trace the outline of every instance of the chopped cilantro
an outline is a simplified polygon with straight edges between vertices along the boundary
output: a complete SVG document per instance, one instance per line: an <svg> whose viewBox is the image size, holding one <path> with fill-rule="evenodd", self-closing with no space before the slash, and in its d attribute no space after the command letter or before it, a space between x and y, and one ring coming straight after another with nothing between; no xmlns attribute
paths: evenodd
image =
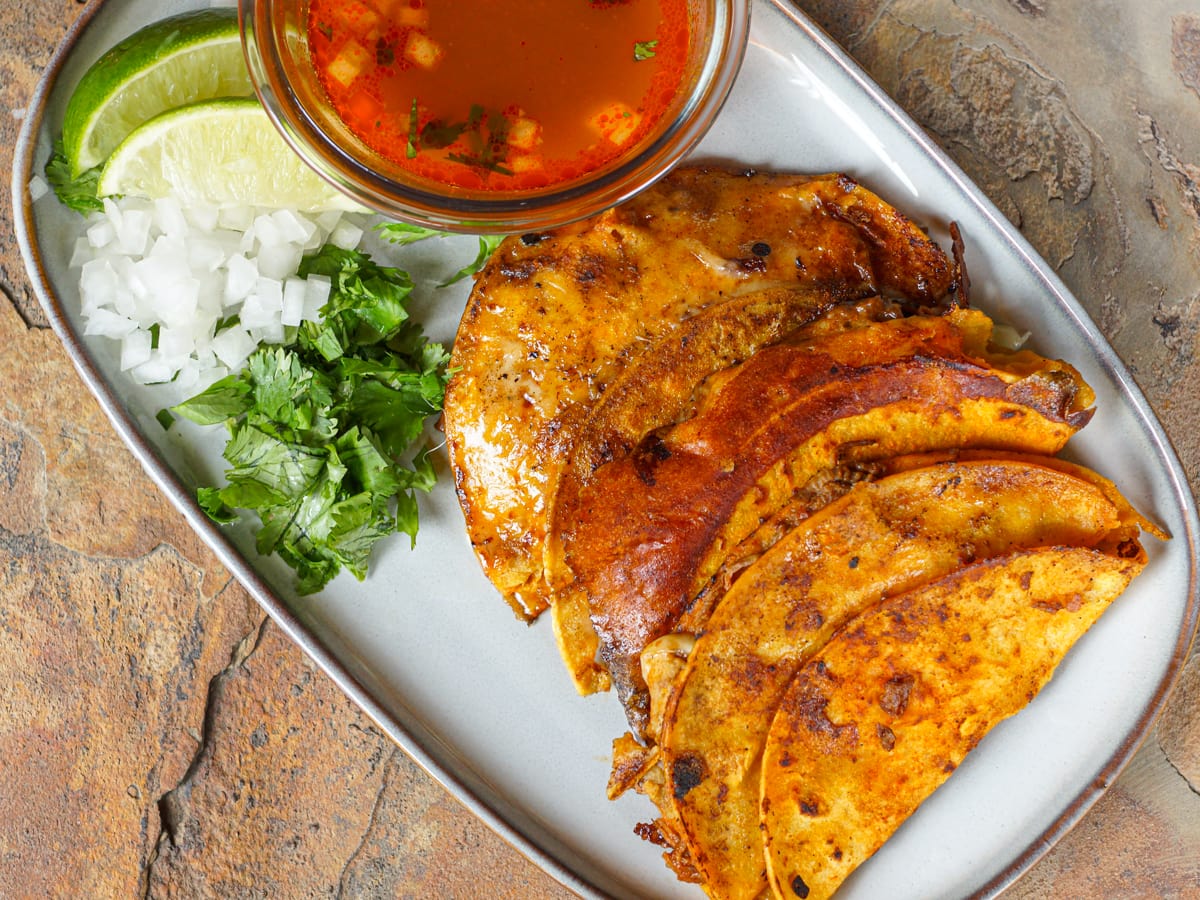
<svg viewBox="0 0 1200 900"><path fill-rule="evenodd" d="M467 122L451 123L446 123L440 120L430 120L421 131L420 136L422 144L433 149L444 149L457 141L467 126Z"/></svg>
<svg viewBox="0 0 1200 900"><path fill-rule="evenodd" d="M416 157L418 153L418 143L419 139L418 124L418 102L415 95L412 100L409 119L406 149L406 155L408 159L412 159Z"/></svg>
<svg viewBox="0 0 1200 900"><path fill-rule="evenodd" d="M634 47L634 61L644 61L655 57L655 51L658 44L658 40L651 40L649 41L635 42Z"/></svg>
<svg viewBox="0 0 1200 900"><path fill-rule="evenodd" d="M464 121L450 122L433 118L420 127L417 100L414 96L410 109L406 153L408 159L415 158L421 148L452 151L446 154L446 159L486 171L509 175L514 173L504 165L508 152L508 135L511 124L509 117L502 111L487 109L479 104L472 104Z"/></svg>
<svg viewBox="0 0 1200 900"><path fill-rule="evenodd" d="M401 245L406 245L433 237L447 237L448 233L413 224L397 222L388 222L376 227L379 233L386 240ZM503 239L503 235L481 235L479 239L477 255L474 261L460 269L441 283L437 287L447 287L479 272Z"/></svg>
<svg viewBox="0 0 1200 900"><path fill-rule="evenodd" d="M403 246L433 237L447 237L447 232L440 231L409 223L399 222L387 222L376 227L381 236L393 243Z"/></svg>
<svg viewBox="0 0 1200 900"><path fill-rule="evenodd" d="M97 194L100 171L99 167L85 171L77 179L70 176L70 168L63 152L61 140L55 146L44 170L48 182L61 202L68 207L84 215L103 209L103 205Z"/></svg>
<svg viewBox="0 0 1200 900"><path fill-rule="evenodd" d="M451 153L446 156L448 160L487 171L503 175L511 175L515 174L512 170L503 165L501 161L493 158L493 154L475 153Z"/></svg>
<svg viewBox="0 0 1200 900"><path fill-rule="evenodd" d="M255 512L260 524L255 545L262 554L276 553L296 570L300 594L319 592L342 568L363 579L374 543L390 533L405 533L414 543L418 525L415 491L430 491L435 479L428 451L412 453L428 418L440 411L446 385L448 353L441 345L427 342L419 327L410 320L405 306L413 284L404 271L377 265L367 255L329 245L302 260L300 275L323 274L331 278L332 290L319 322L304 322L289 345L260 347L241 370L172 409L197 424L225 424L230 435L223 455L229 466L224 487L201 487L196 494L199 504L216 523L236 522L239 509Z"/></svg>
<svg viewBox="0 0 1200 900"><path fill-rule="evenodd" d="M504 165L508 151L507 139L511 121L502 111L489 110L479 104L471 104L466 121L447 123L441 120L432 120L425 125L420 134L421 144L434 149L444 149L456 146L461 148L446 154L446 159L486 171L509 175L514 173Z"/></svg>
<svg viewBox="0 0 1200 900"><path fill-rule="evenodd" d="M385 38L381 37L376 41L375 52L376 63L380 66L387 66L392 65L395 61L395 49Z"/></svg>
<svg viewBox="0 0 1200 900"><path fill-rule="evenodd" d="M214 327L214 334L219 333L224 330L234 326L240 322L240 316L236 313L219 320Z"/></svg>
<svg viewBox="0 0 1200 900"><path fill-rule="evenodd" d="M486 235L479 237L479 246L476 258L471 264L465 266L445 281L441 283L438 287L447 287L479 271L504 238L499 235Z"/></svg>

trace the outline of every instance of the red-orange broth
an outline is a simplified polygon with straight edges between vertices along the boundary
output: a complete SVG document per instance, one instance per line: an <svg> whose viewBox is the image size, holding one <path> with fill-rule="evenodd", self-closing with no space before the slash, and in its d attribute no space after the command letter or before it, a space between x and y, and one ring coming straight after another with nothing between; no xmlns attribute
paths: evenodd
<svg viewBox="0 0 1200 900"><path fill-rule="evenodd" d="M468 189L505 191L539 188L570 181L616 159L652 132L680 86L690 42L686 0L310 0L308 37L317 76L339 118L373 150L418 176Z"/></svg>

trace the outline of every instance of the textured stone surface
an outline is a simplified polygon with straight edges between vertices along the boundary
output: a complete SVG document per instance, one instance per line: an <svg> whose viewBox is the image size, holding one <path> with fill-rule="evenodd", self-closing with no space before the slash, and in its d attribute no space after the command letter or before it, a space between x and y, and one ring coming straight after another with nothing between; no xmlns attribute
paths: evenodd
<svg viewBox="0 0 1200 900"><path fill-rule="evenodd" d="M347 865L341 884L343 895L350 897L473 897L483 895L514 900L540 900L571 895L538 870L512 865L513 850L497 841L477 820L463 819L461 812L440 787L421 775L412 760L394 749L385 762L384 781L371 829Z"/></svg>
<svg viewBox="0 0 1200 900"><path fill-rule="evenodd" d="M5 760L5 786L0 792L0 861L0 895L68 896L78 890L98 896L136 893L159 829L156 798L180 779L196 746L195 731L203 716L207 681L228 661L230 644L262 616L246 595L219 573L214 559L197 564L161 540L164 534L197 555L199 548L148 483L85 394L51 332L27 328L12 305L0 307L0 512L0 758ZM122 519L109 521L114 508Z"/></svg>
<svg viewBox="0 0 1200 900"><path fill-rule="evenodd" d="M1162 750L1173 767L1187 782L1193 792L1200 797L1200 655L1193 655L1180 677L1179 682L1157 725L1157 737Z"/></svg>
<svg viewBox="0 0 1200 900"><path fill-rule="evenodd" d="M1194 900L1200 896L1200 821L1193 808L1189 811L1178 804L1179 781L1159 761L1140 761L1101 798L1085 818L1056 845L1055 849L1004 894L1005 900L1043 900L1047 898L1157 898L1161 900ZM1142 755L1150 756L1158 751L1149 743Z"/></svg>
<svg viewBox="0 0 1200 900"><path fill-rule="evenodd" d="M19 125L19 119L43 70L81 8L73 4L21 3L6 3L0 11L0 113L3 117L0 132L5 137L0 152L6 174L11 170L11 152ZM31 325L45 325L46 321L24 273L11 228L5 227L0 233L0 290ZM8 224L12 221L12 197L7 187L0 195L0 220Z"/></svg>
<svg viewBox="0 0 1200 900"><path fill-rule="evenodd" d="M505 881L489 894L516 897L553 896L556 890L547 877L519 859L397 749L270 622L244 640L231 665L211 684L204 742L183 780L162 799L163 829L149 873L150 896L210 897L279 896L472 896L482 873L504 872Z"/></svg>
<svg viewBox="0 0 1200 900"><path fill-rule="evenodd" d="M80 384L35 302L10 228L0 230L0 380L0 759L5 760L0 806L0 896L357 897L566 897L567 893L485 828L388 742L262 615L150 485ZM1164 422L1194 482L1200 466L1200 378L1195 357L1200 301L1200 7L1184 0L1008 0L803 0L806 8L920 121L1053 264L1128 362ZM1200 663L1193 657L1151 740L1113 787L1058 846L1009 891L1011 897L1200 897ZM79 4L16 0L0 5L0 156L8 172L20 114L55 46L82 8ZM0 192L0 218L11 219L11 196Z"/></svg>
<svg viewBox="0 0 1200 900"><path fill-rule="evenodd" d="M166 506L158 489L144 476L95 402L83 388L55 335L49 329L26 329L8 305L0 330L5 352L0 359L0 381L5 386L0 398L0 416L21 424L28 438L13 445L37 447L44 470L42 490L31 501L41 508L40 516L49 540L67 550L86 555L133 557L166 543L213 577L205 581L204 591L210 596L228 577L181 517ZM45 415L31 414L29 403L34 399Z"/></svg>

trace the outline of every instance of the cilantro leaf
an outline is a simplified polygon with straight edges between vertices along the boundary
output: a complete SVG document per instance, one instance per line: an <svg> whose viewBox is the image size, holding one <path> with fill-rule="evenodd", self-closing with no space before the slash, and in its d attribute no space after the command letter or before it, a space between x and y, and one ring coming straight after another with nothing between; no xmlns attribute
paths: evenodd
<svg viewBox="0 0 1200 900"><path fill-rule="evenodd" d="M369 492L388 495L394 494L407 485L404 479L400 477L388 456L369 430L355 426L337 438L336 447L339 457L349 473Z"/></svg>
<svg viewBox="0 0 1200 900"><path fill-rule="evenodd" d="M658 39L649 41L635 42L633 56L635 61L643 61L654 58L656 54L655 51L659 43Z"/></svg>
<svg viewBox="0 0 1200 900"><path fill-rule="evenodd" d="M406 303L414 285L406 272L395 268L381 267L360 252L327 245L315 254L304 258L299 269L299 277L304 278L311 274L320 274L331 278L332 288L330 299L322 309L321 322L305 321L298 330L298 339L302 349L315 351L328 361L336 360L353 346L380 344L396 333L408 318Z"/></svg>
<svg viewBox="0 0 1200 900"><path fill-rule="evenodd" d="M433 237L445 238L449 233L407 223L395 222L387 222L376 227L381 237L389 241L403 246ZM448 287L479 272L504 239L504 235L481 235L478 239L478 251L474 260L457 271L444 281L439 283L438 287Z"/></svg>
<svg viewBox="0 0 1200 900"><path fill-rule="evenodd" d="M57 141L44 169L48 182L61 202L68 207L84 215L103 209L103 202L98 198L99 167L87 170L76 178L72 178L69 165L64 154L61 141Z"/></svg>
<svg viewBox="0 0 1200 900"><path fill-rule="evenodd" d="M200 425L209 425L218 424L246 413L252 406L251 386L236 375L230 375L216 382L199 394L175 406L173 410L188 419Z"/></svg>
<svg viewBox="0 0 1200 900"><path fill-rule="evenodd" d="M441 406L430 401L421 383L406 382L396 389L371 378L363 382L351 393L347 407L351 416L367 425L379 438L384 448L390 453L395 454L407 448L421 434L424 418L434 413Z"/></svg>
<svg viewBox="0 0 1200 900"><path fill-rule="evenodd" d="M395 48L384 37L380 37L376 42L375 51L375 57L377 65L382 66L391 66L395 61Z"/></svg>
<svg viewBox="0 0 1200 900"><path fill-rule="evenodd" d="M395 518L379 493L362 492L339 502L331 512L332 517L331 544L337 547L337 556L340 563L359 579L365 577L372 548L379 539L396 531Z"/></svg>
<svg viewBox="0 0 1200 900"><path fill-rule="evenodd" d="M440 412L447 382L448 353L441 345L428 342L405 308L414 284L403 270L381 266L362 253L329 245L302 260L300 275L321 274L331 278L332 289L319 321L303 323L289 345L259 347L241 370L172 409L199 425L225 424L230 433L223 455L228 464L223 488L203 487L196 492L200 507L217 523L237 521L239 509L256 513L260 526L254 538L261 554L276 553L295 570L300 594L319 592L340 570L365 578L372 548L383 537L399 531L415 541L418 523L416 492L431 490L436 477L427 451L413 451L429 417Z"/></svg>
<svg viewBox="0 0 1200 900"><path fill-rule="evenodd" d="M328 477L325 470L329 452L318 446L306 446L303 442L283 438L269 423L250 420L234 429L223 456L232 466L225 474L231 485L246 485L253 483L256 490L268 489L276 496L286 498L303 497Z"/></svg>
<svg viewBox="0 0 1200 900"><path fill-rule="evenodd" d="M236 513L225 504L221 497L222 489L213 487L202 487L197 490L197 500L203 511L214 521L220 524L228 524L238 520Z"/></svg>
<svg viewBox="0 0 1200 900"><path fill-rule="evenodd" d="M479 236L479 247L477 255L474 261L458 271L447 280L441 283L438 287L447 287L461 280L478 272L503 240L503 236L495 235Z"/></svg>
<svg viewBox="0 0 1200 900"><path fill-rule="evenodd" d="M487 150L476 153L449 153L446 158L451 161L488 172L510 176L516 173L491 155L492 145L489 144Z"/></svg>
<svg viewBox="0 0 1200 900"><path fill-rule="evenodd" d="M413 224L401 222L386 222L375 227L380 236L393 243L403 246L433 237L445 237L449 233Z"/></svg>
<svg viewBox="0 0 1200 900"><path fill-rule="evenodd" d="M505 166L508 152L507 138L511 123L509 116L498 110L489 110L479 104L471 104L467 120L462 129L466 146L463 151L446 153L447 160L480 169L485 172L492 172L511 176L514 172Z"/></svg>
<svg viewBox="0 0 1200 900"><path fill-rule="evenodd" d="M431 120L420 130L420 143L424 146L434 149L444 149L454 144L468 127L468 122L448 123L441 120Z"/></svg>
<svg viewBox="0 0 1200 900"><path fill-rule="evenodd" d="M406 145L406 158L411 159L416 157L418 153L420 137L418 128L419 118L418 99L414 96L412 100L410 111Z"/></svg>

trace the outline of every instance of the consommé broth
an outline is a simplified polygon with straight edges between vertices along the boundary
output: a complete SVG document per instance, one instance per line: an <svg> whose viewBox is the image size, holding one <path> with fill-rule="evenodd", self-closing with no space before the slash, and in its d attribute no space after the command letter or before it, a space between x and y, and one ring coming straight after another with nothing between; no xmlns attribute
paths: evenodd
<svg viewBox="0 0 1200 900"><path fill-rule="evenodd" d="M516 191L554 186L578 178L629 153L651 134L678 91L690 50L686 0L310 0L307 36L317 76L337 116L374 151L417 176L470 190Z"/></svg>

